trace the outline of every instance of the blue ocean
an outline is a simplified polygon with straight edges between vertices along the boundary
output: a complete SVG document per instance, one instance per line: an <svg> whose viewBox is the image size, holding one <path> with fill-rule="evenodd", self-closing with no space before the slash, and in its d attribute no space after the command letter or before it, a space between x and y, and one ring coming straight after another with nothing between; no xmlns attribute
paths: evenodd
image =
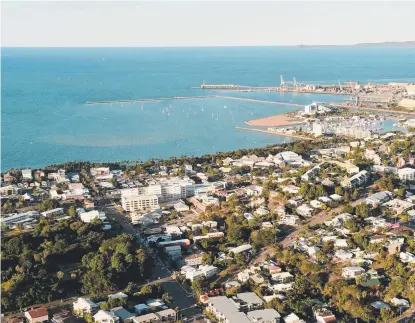
<svg viewBox="0 0 415 323"><path fill-rule="evenodd" d="M290 138L238 130L234 126L243 126L245 121L298 109L292 106L267 104L218 98L147 102L87 105L86 101L91 101L221 94L195 88L204 81L210 84L230 83L257 86L278 86L282 74L287 81L295 77L299 83L333 83L351 81L386 83L396 81L415 81L415 49L310 48L246 47L218 48L2 48L2 94L1 103L2 139L1 170L16 167L37 167L74 160L105 161L119 161L201 154L244 148L260 147L269 144L287 142ZM263 93L222 93L226 95L307 104L313 101L341 101L343 97L327 95Z"/></svg>

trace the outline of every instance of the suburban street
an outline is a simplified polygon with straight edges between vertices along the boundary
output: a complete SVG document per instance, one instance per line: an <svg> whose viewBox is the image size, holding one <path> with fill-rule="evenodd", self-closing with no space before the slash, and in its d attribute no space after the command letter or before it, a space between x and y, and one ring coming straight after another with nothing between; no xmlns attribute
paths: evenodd
<svg viewBox="0 0 415 323"><path fill-rule="evenodd" d="M174 278L172 276L172 272L154 253L150 248L146 250L154 256L154 266L152 270L152 275L149 284L160 283L165 291L173 298L171 305L172 308L179 307L180 309L179 315L181 319L186 319L191 320L196 318L202 314L200 309L196 305L197 302L191 290L189 290ZM117 221L125 232L135 236L141 241L141 237L124 214L119 211L112 205L107 205L103 207L103 209L109 219ZM143 243L143 247L146 248L146 247Z"/></svg>

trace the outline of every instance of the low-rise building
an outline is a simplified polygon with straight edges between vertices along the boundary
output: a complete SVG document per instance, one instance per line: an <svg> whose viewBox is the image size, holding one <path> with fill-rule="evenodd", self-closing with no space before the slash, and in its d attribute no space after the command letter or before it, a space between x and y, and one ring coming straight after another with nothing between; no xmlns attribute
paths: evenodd
<svg viewBox="0 0 415 323"><path fill-rule="evenodd" d="M95 314L98 310L99 309L98 305L91 301L91 300L83 298L78 298L73 304L73 309L76 314L80 316L84 316L86 314Z"/></svg>
<svg viewBox="0 0 415 323"><path fill-rule="evenodd" d="M167 255L172 258L175 259L180 257L181 255L181 247L179 246L168 246L164 248Z"/></svg>
<svg viewBox="0 0 415 323"><path fill-rule="evenodd" d="M26 179L31 180L33 178L32 175L32 170L30 169L22 169L22 171L21 171L23 179Z"/></svg>
<svg viewBox="0 0 415 323"><path fill-rule="evenodd" d="M218 296L216 297L209 297L208 304L206 310L216 317L219 322L228 323L252 323L244 313L238 311L231 299L230 299L225 296Z"/></svg>
<svg viewBox="0 0 415 323"><path fill-rule="evenodd" d="M29 323L34 323L47 322L49 321L48 312L46 308L46 307L43 306L38 308L26 311L24 314L26 318Z"/></svg>
<svg viewBox="0 0 415 323"><path fill-rule="evenodd" d="M0 224L9 227L9 228L14 226L18 224L19 223L33 222L37 222L37 221L39 217L39 213L36 211L30 211L16 214L12 214L0 217Z"/></svg>
<svg viewBox="0 0 415 323"><path fill-rule="evenodd" d="M202 264L203 256L204 253L197 253L199 254L195 254L185 257L184 260L185 265L190 266L197 266Z"/></svg>
<svg viewBox="0 0 415 323"><path fill-rule="evenodd" d="M400 214L406 211L408 211L414 209L415 204L412 203L404 200L396 199L394 199L390 201L383 204L383 207L389 208L397 214L399 215Z"/></svg>
<svg viewBox="0 0 415 323"><path fill-rule="evenodd" d="M231 252L235 254L237 254L250 251L252 248L253 247L249 244L246 244L230 249L230 253Z"/></svg>
<svg viewBox="0 0 415 323"><path fill-rule="evenodd" d="M277 283L288 283L293 281L294 280L294 276L288 272L281 272L277 273L273 273L271 277L271 279Z"/></svg>
<svg viewBox="0 0 415 323"><path fill-rule="evenodd" d="M274 309L264 309L260 310L257 310L249 312L247 314L248 319L253 323L279 323L281 318L281 315Z"/></svg>
<svg viewBox="0 0 415 323"><path fill-rule="evenodd" d="M406 167L407 168L400 168L397 173L400 180L404 182L410 181L414 181L415 179L415 169Z"/></svg>
<svg viewBox="0 0 415 323"><path fill-rule="evenodd" d="M208 278L215 276L218 272L218 268L214 266L210 265L200 265L198 269L197 269L191 267L186 269L186 279L188 279L191 281L201 277Z"/></svg>
<svg viewBox="0 0 415 323"><path fill-rule="evenodd" d="M93 316L94 322L99 323L115 323L119 322L119 317L118 317L111 311L100 310Z"/></svg>
<svg viewBox="0 0 415 323"><path fill-rule="evenodd" d="M46 217L59 215L63 215L64 213L64 209L62 208L54 208L56 209L49 210L41 213L42 216Z"/></svg>
<svg viewBox="0 0 415 323"><path fill-rule="evenodd" d="M224 238L224 233L222 232L210 232L205 235L201 236L193 236L193 241L196 242L202 240L213 240L220 239Z"/></svg>
<svg viewBox="0 0 415 323"><path fill-rule="evenodd" d="M336 317L329 309L325 308L317 308L313 310L315 318L316 318L316 323L321 323L336 322Z"/></svg>
<svg viewBox="0 0 415 323"><path fill-rule="evenodd" d="M146 323L159 322L159 317L154 313L149 313L147 314L135 317L133 320L134 323Z"/></svg>
<svg viewBox="0 0 415 323"><path fill-rule="evenodd" d="M365 170L363 170L347 179L341 182L341 186L344 187L349 188L353 188L358 187L364 184L369 178L369 173Z"/></svg>
<svg viewBox="0 0 415 323"><path fill-rule="evenodd" d="M384 192L379 192L372 195L366 198L366 203L370 205L375 208L376 207L380 206L385 203L389 201L391 198L391 193L387 191L382 191Z"/></svg>
<svg viewBox="0 0 415 323"><path fill-rule="evenodd" d="M408 252L402 252L398 255L400 256L400 260L404 263L415 263L415 255L412 254Z"/></svg>
<svg viewBox="0 0 415 323"><path fill-rule="evenodd" d="M87 212L83 212L79 214L80 217L82 221L86 223L90 223L95 220L106 221L107 219L104 212L96 210L94 210Z"/></svg>
<svg viewBox="0 0 415 323"><path fill-rule="evenodd" d="M237 295L231 298L233 302L239 311L250 311L260 309L263 307L264 301L258 296L253 292L245 292L243 293L237 293Z"/></svg>
<svg viewBox="0 0 415 323"><path fill-rule="evenodd" d="M301 204L296 210L297 214L304 217L311 217L313 213L314 209L307 204Z"/></svg>
<svg viewBox="0 0 415 323"><path fill-rule="evenodd" d="M117 316L122 323L124 323L131 322L132 320L136 315L128 311L122 307L120 306L121 307L112 308L111 311L112 312Z"/></svg>
<svg viewBox="0 0 415 323"><path fill-rule="evenodd" d="M365 272L365 269L361 267L344 267L342 271L342 276L345 278L355 278L359 276Z"/></svg>

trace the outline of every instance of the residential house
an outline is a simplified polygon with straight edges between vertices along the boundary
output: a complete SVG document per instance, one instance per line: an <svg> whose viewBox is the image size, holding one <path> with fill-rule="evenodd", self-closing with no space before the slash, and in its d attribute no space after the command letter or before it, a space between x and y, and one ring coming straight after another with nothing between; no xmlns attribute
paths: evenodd
<svg viewBox="0 0 415 323"><path fill-rule="evenodd" d="M98 305L91 301L91 300L83 298L78 298L73 304L73 309L74 311L77 315L82 316L88 313L89 314L95 314L98 310L99 309Z"/></svg>
<svg viewBox="0 0 415 323"><path fill-rule="evenodd" d="M285 323L305 323L307 322L303 320L298 317L295 313L292 313L290 314L283 319Z"/></svg>
<svg viewBox="0 0 415 323"><path fill-rule="evenodd" d="M409 301L408 301L404 299L399 299L395 297L390 300L391 304L397 307L409 307L410 305Z"/></svg>
<svg viewBox="0 0 415 323"><path fill-rule="evenodd" d="M341 260L345 260L353 258L353 253L349 251L340 249L342 250L336 250L334 256L339 259Z"/></svg>
<svg viewBox="0 0 415 323"><path fill-rule="evenodd" d="M81 323L84 321L74 315L71 311L65 310L61 310L61 311L53 315L52 319L51 320L52 323Z"/></svg>
<svg viewBox="0 0 415 323"><path fill-rule="evenodd" d="M159 322L159 316L158 316L154 313L151 313L147 314L135 317L134 319L133 317L133 322L136 323L146 323Z"/></svg>
<svg viewBox="0 0 415 323"><path fill-rule="evenodd" d="M273 273L271 277L271 279L277 283L288 283L293 281L294 280L294 276L288 272L281 272L277 273Z"/></svg>
<svg viewBox="0 0 415 323"><path fill-rule="evenodd" d="M315 208L313 209L318 209L322 207L322 203L320 201L316 200L311 200L310 203L311 207Z"/></svg>
<svg viewBox="0 0 415 323"><path fill-rule="evenodd" d="M131 322L136 315L128 311L122 307L120 306L121 307L112 308L111 311L112 312L119 318L120 322L124 323Z"/></svg>
<svg viewBox="0 0 415 323"><path fill-rule="evenodd" d="M38 308L30 310L24 312L25 317L29 323L36 323L43 322L47 322L49 321L48 312L47 308L43 306ZM31 175L31 170L30 173Z"/></svg>
<svg viewBox="0 0 415 323"><path fill-rule="evenodd" d="M336 322L336 318L335 316L329 309L325 308L317 308L313 310L316 321L316 323L321 323Z"/></svg>
<svg viewBox="0 0 415 323"><path fill-rule="evenodd" d="M312 208L307 204L301 204L296 210L297 214L304 217L311 217L313 213L314 209Z"/></svg>
<svg viewBox="0 0 415 323"><path fill-rule="evenodd" d="M342 271L342 276L345 278L355 278L359 276L365 272L365 269L361 267L344 267Z"/></svg>
<svg viewBox="0 0 415 323"><path fill-rule="evenodd" d="M176 321L176 316L177 314L175 310L171 309L167 309L156 312L156 314L162 322L169 321Z"/></svg>
<svg viewBox="0 0 415 323"><path fill-rule="evenodd" d="M140 314L149 310L148 309L149 307L145 304L139 304L134 306L134 309L136 313Z"/></svg>
<svg viewBox="0 0 415 323"><path fill-rule="evenodd" d="M408 252L400 252L399 257L400 255L400 260L404 263L415 263L415 255L412 254Z"/></svg>
<svg viewBox="0 0 415 323"><path fill-rule="evenodd" d="M111 311L100 310L93 316L94 322L99 323L115 323L119 322L119 317L118 317Z"/></svg>
<svg viewBox="0 0 415 323"><path fill-rule="evenodd" d="M85 212L81 212L79 215L81 220L86 223L90 223L96 219L104 222L107 220L104 212L96 210L91 210L93 211Z"/></svg>
<svg viewBox="0 0 415 323"><path fill-rule="evenodd" d="M397 214L399 215L400 214L406 211L414 209L415 204L412 203L404 200L397 199L393 199L393 200L383 204L383 207L389 208Z"/></svg>
<svg viewBox="0 0 415 323"><path fill-rule="evenodd" d="M289 214L282 216L278 221L279 224L294 226L297 226L300 222L300 218L296 215L290 215Z"/></svg>
<svg viewBox="0 0 415 323"><path fill-rule="evenodd" d="M392 195L391 192L387 191L382 191L384 192L379 192L372 195L366 198L366 203L374 208L378 207L387 202L390 200Z"/></svg>
<svg viewBox="0 0 415 323"><path fill-rule="evenodd" d="M333 201L339 202L343 200L343 197L341 195L335 194L333 194L329 196Z"/></svg>

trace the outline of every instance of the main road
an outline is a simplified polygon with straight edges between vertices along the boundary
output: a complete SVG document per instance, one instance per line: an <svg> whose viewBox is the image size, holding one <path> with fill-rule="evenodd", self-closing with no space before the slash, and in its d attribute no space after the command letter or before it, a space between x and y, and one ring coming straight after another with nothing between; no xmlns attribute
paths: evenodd
<svg viewBox="0 0 415 323"><path fill-rule="evenodd" d="M172 272L151 249L146 247L142 242L142 238L122 212L118 211L113 205L106 205L102 208L107 217L119 223L123 230L123 231L136 237L153 257L154 259L154 266L152 270L152 275L149 284L157 283L161 283L163 288L173 299L171 306L180 308L180 318L191 320L201 316L201 310L196 305L197 302L192 291L172 277Z"/></svg>

